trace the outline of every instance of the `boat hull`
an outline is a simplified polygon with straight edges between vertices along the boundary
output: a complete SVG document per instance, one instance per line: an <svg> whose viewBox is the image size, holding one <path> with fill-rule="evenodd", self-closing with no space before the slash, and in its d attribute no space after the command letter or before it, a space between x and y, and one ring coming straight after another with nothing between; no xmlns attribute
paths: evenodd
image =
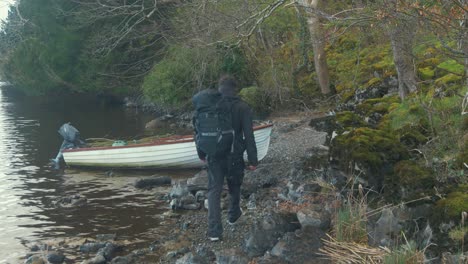
<svg viewBox="0 0 468 264"><path fill-rule="evenodd" d="M115 168L163 168L167 169L176 168L200 168L205 164L199 160L196 149L195 143L192 136L185 136L187 137L172 138L148 144L138 144L126 146L71 149L63 150L63 156L65 161L68 166ZM254 128L254 132L258 155L259 160L263 159L266 155L269 147L272 125L270 124ZM244 153L244 158L247 158L246 153Z"/></svg>

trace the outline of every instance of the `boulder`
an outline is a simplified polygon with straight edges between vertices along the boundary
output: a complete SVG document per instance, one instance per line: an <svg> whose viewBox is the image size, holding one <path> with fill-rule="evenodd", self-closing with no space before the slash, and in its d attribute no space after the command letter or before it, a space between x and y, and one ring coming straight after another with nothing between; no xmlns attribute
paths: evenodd
<svg viewBox="0 0 468 264"><path fill-rule="evenodd" d="M97 236L96 234L96 239L99 241L114 241L116 237L116 234L98 234Z"/></svg>
<svg viewBox="0 0 468 264"><path fill-rule="evenodd" d="M42 258L43 257L36 255L32 255L34 256L30 256L25 262L25 264L45 264L48 262Z"/></svg>
<svg viewBox="0 0 468 264"><path fill-rule="evenodd" d="M319 205L315 205L311 207L307 207L302 209L297 212L297 217L300 223L302 228L309 226L315 228L319 228L323 230L327 230L330 226L331 220L331 214L325 210L323 206Z"/></svg>
<svg viewBox="0 0 468 264"><path fill-rule="evenodd" d="M136 263L135 261L136 257L132 254L129 254L125 256L118 256L111 260L113 261L109 262L112 264L129 264Z"/></svg>
<svg viewBox="0 0 468 264"><path fill-rule="evenodd" d="M97 255L102 255L108 261L110 261L114 256L116 252L120 250L120 247L112 243L108 243L110 242L106 243L105 247L102 248L98 250Z"/></svg>
<svg viewBox="0 0 468 264"><path fill-rule="evenodd" d="M247 264L249 263L249 259L241 250L234 248L229 248L231 249L226 249L219 251L215 252L216 256L216 263L231 264Z"/></svg>
<svg viewBox="0 0 468 264"><path fill-rule="evenodd" d="M106 245L106 243L104 242L89 242L91 243L86 243L80 246L79 250L83 253L92 253L96 252L100 249L105 247Z"/></svg>
<svg viewBox="0 0 468 264"><path fill-rule="evenodd" d="M285 263L312 263L321 264L330 263L330 261L323 259L323 256L319 255L319 249L322 245L321 238L325 236L325 233L320 229L309 226L295 232L290 232L284 235L276 244L270 252L271 256L272 256L285 261Z"/></svg>
<svg viewBox="0 0 468 264"><path fill-rule="evenodd" d="M208 182L208 174L206 170L202 170L193 177L188 179L187 182L187 187L190 192L195 193L200 190L205 191L207 190Z"/></svg>
<svg viewBox="0 0 468 264"><path fill-rule="evenodd" d="M60 264L64 262L65 261L65 257L62 253L58 252L49 252L47 255L47 259L48 263L55 264Z"/></svg>
<svg viewBox="0 0 468 264"><path fill-rule="evenodd" d="M105 264L107 262L104 256L102 255L96 255L95 257L89 260L82 262L82 264Z"/></svg>
<svg viewBox="0 0 468 264"><path fill-rule="evenodd" d="M171 190L169 194L170 198L180 198L188 194L189 193L187 185L187 182L183 180L179 180L174 184L173 185Z"/></svg>
<svg viewBox="0 0 468 264"><path fill-rule="evenodd" d="M266 214L260 217L256 220L251 228L250 234L246 240L244 248L249 257L255 257L263 255L266 251L271 249L276 243L277 239L285 233L290 232L295 230L300 227L294 223L298 220L291 216L284 216L274 212L267 212Z"/></svg>
<svg viewBox="0 0 468 264"><path fill-rule="evenodd" d="M179 197L172 199L170 205L173 210L179 209L192 210L197 210L201 207L197 200L195 196L188 192L185 196Z"/></svg>
<svg viewBox="0 0 468 264"><path fill-rule="evenodd" d="M79 207L83 206L87 204L87 198L78 194L74 194L76 195L71 195L60 198L54 201L53 204L57 207L63 207L67 208L72 207Z"/></svg>
<svg viewBox="0 0 468 264"><path fill-rule="evenodd" d="M382 211L380 218L376 222L374 226L369 234L369 244L373 246L384 246L389 247L394 244L393 239L399 235L402 228L400 224L399 225L399 220L395 217L391 209L385 207Z"/></svg>

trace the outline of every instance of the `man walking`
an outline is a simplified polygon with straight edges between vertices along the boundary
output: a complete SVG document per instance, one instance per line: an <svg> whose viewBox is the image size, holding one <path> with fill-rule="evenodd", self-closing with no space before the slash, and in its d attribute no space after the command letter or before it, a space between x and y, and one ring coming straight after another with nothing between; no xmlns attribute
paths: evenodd
<svg viewBox="0 0 468 264"><path fill-rule="evenodd" d="M223 228L221 221L221 210L220 201L225 176L226 178L230 197L228 213L228 223L232 225L241 217L240 201L241 185L243 181L245 165L243 157L243 152L247 150L248 162L247 170L255 170L258 163L257 152L253 130L252 117L252 113L250 107L242 100L238 96L239 88L236 80L230 76L224 76L219 80L218 87L218 91L221 98L218 102L230 111L230 121L233 132L233 141L229 151L209 155L199 147L203 143L197 143L198 154L200 159L207 162L208 168L208 176L209 180L208 185L208 236L211 241L217 241L222 238ZM203 91L194 96L193 102L196 106L199 101ZM195 125L197 137L200 133Z"/></svg>

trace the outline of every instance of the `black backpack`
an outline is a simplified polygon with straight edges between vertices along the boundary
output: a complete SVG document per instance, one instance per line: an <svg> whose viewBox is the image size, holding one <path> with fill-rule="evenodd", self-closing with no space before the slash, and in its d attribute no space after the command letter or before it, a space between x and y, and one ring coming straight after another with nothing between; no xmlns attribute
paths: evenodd
<svg viewBox="0 0 468 264"><path fill-rule="evenodd" d="M205 90L200 92L193 97L193 103L195 107L194 124L196 132L195 142L199 150L200 150L209 156L219 156L228 154L233 152L234 132L232 125L231 111L234 101L223 98L219 92L215 90Z"/></svg>

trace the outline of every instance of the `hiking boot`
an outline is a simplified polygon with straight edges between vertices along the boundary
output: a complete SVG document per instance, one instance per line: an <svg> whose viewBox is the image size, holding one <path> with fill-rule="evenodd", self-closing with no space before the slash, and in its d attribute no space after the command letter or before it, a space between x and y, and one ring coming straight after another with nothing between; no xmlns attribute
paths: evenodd
<svg viewBox="0 0 468 264"><path fill-rule="evenodd" d="M241 209L240 208L241 214L233 221L232 221L228 219L227 222L229 225L232 225L236 224L243 214L243 210Z"/></svg>

